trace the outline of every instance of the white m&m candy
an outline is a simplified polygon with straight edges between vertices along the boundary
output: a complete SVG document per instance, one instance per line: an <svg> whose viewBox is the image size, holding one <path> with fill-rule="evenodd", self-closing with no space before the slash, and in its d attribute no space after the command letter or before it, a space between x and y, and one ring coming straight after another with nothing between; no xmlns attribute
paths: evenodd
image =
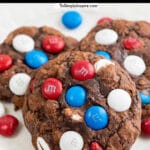
<svg viewBox="0 0 150 150"><path fill-rule="evenodd" d="M35 42L34 41L30 36L24 34L20 34L20 35L15 36L12 42L12 44L15 50L22 53L32 51L30 50L34 49Z"/></svg>
<svg viewBox="0 0 150 150"><path fill-rule="evenodd" d="M60 149L63 150L82 150L84 144L82 136L77 132L73 131L68 131L64 133L61 137L59 145L60 145Z"/></svg>
<svg viewBox="0 0 150 150"><path fill-rule="evenodd" d="M37 140L37 146L38 150L50 150L49 146L48 145L45 140L41 137L38 137Z"/></svg>
<svg viewBox="0 0 150 150"><path fill-rule="evenodd" d="M118 36L117 32L111 29L103 29L99 31L98 31L95 36L95 41L100 44L105 45L110 45L116 43L117 39L118 41Z"/></svg>
<svg viewBox="0 0 150 150"><path fill-rule="evenodd" d="M131 98L128 92L122 89L116 89L112 90L109 94L107 98L108 105L113 109L118 112L122 112L128 110L130 108L131 102Z"/></svg>
<svg viewBox="0 0 150 150"><path fill-rule="evenodd" d="M97 71L103 67L107 67L105 66L112 64L110 65L114 65L114 63L107 59L101 59L95 63L94 66L96 72L99 72Z"/></svg>
<svg viewBox="0 0 150 150"><path fill-rule="evenodd" d="M132 55L129 56L128 55L124 61L124 66L127 71L131 74L136 76L140 76L141 75L145 72L146 68L145 61L144 63L143 59L138 56Z"/></svg>
<svg viewBox="0 0 150 150"><path fill-rule="evenodd" d="M13 75L10 80L9 83L9 87L12 92L16 95L20 95L18 96L24 95L27 89L30 82L31 78L28 74L24 73L18 73L14 75Z"/></svg>
<svg viewBox="0 0 150 150"><path fill-rule="evenodd" d="M1 118L4 114L5 116L5 108L3 104L1 102L0 104L0 116Z"/></svg>

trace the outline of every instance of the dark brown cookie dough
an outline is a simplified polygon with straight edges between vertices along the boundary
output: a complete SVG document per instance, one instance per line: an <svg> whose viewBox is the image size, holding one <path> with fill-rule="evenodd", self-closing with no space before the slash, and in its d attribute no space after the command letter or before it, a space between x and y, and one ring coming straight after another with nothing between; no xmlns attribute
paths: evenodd
<svg viewBox="0 0 150 150"><path fill-rule="evenodd" d="M0 100L8 101L12 101L15 104L16 108L16 109L22 107L23 101L23 95L17 95L12 92L9 87L9 84L11 77L17 73L25 73L32 77L32 74L36 69L31 68L30 66L25 63L25 56L27 52L23 52L16 50L14 46L13 47L13 42L14 38L20 35L24 35L29 37L30 38L29 41L32 42L28 44L28 40L26 41L24 41L20 44L19 42L19 46L17 45L18 48L21 44L21 46L26 44L29 45L26 47L32 47L31 45L33 44L32 41L33 39L34 44L33 49L42 50L47 55L49 60L50 60L57 56L60 52L56 53L52 53L48 52L45 51L42 46L42 42L44 39L45 38L52 35L62 38L62 41L63 39L65 45L62 51L73 50L78 44L77 40L76 40L73 38L64 36L62 33L55 29L47 26L44 26L39 28L33 27L22 27L17 29L9 34L5 41L1 44L0 49L0 55L5 54L11 57L12 59L12 65L8 68L6 70L2 70L0 73L0 96ZM1 68L1 63L0 66Z"/></svg>
<svg viewBox="0 0 150 150"><path fill-rule="evenodd" d="M150 116L150 25L148 22L144 21L139 21L135 22L124 20L114 20L106 22L105 22L98 25L91 30L86 37L81 40L80 46L80 50L85 51L90 51L96 53L94 52L101 51L108 52L106 55L109 53L112 59L116 60L117 61L128 71L132 78L135 82L142 102L143 104L143 110L142 117L144 118ZM134 56L139 56L137 57Z"/></svg>
<svg viewBox="0 0 150 150"><path fill-rule="evenodd" d="M107 60L88 52L73 51L71 52L66 52L62 53L57 57L40 68L36 73L31 83L25 98L25 102L23 108L23 113L25 124L32 136L32 140L34 147L38 150L42 149L47 150L93 150L94 145L100 149L109 150L129 150L131 146L135 141L135 140L140 133L141 109L141 104L138 98L135 84L131 79L127 72L122 69L119 64L114 61ZM70 88L79 86L85 89L86 93L86 99L84 103L80 103L83 97L83 92L74 91L69 95L69 99L73 98L73 102L68 101L67 94ZM102 112L94 112L93 107L101 107ZM90 108L92 108L91 112L91 116L87 113ZM77 101L82 105L77 106ZM88 118L92 120L90 125ZM92 69L94 67L94 75ZM54 82L49 80L57 80ZM100 125L104 127L96 127ZM61 83L62 87L60 88Z"/></svg>

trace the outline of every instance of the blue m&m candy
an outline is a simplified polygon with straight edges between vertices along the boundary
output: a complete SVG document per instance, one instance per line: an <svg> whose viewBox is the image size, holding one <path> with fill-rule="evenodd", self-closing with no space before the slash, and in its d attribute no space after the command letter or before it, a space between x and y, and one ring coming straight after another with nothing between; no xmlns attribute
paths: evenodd
<svg viewBox="0 0 150 150"><path fill-rule="evenodd" d="M111 55L107 52L105 51L96 51L95 54L98 55L105 57L107 59L111 59Z"/></svg>
<svg viewBox="0 0 150 150"><path fill-rule="evenodd" d="M68 11L64 13L62 17L62 22L65 27L69 29L74 29L78 27L78 25L79 27L82 22L82 18L79 12L75 11Z"/></svg>
<svg viewBox="0 0 150 150"><path fill-rule="evenodd" d="M150 104L150 94L146 94L139 92L139 96L141 100L142 104Z"/></svg>
<svg viewBox="0 0 150 150"><path fill-rule="evenodd" d="M94 130L99 130L105 128L108 124L108 114L107 112L103 107L99 106L93 106L89 108L88 109L85 113L85 114L84 118L86 123L88 127Z"/></svg>
<svg viewBox="0 0 150 150"><path fill-rule="evenodd" d="M87 94L86 89L81 86L75 85L77 86L73 86L68 89L66 93L65 99L66 99L67 104L73 107L80 107L85 104L87 96Z"/></svg>
<svg viewBox="0 0 150 150"><path fill-rule="evenodd" d="M43 51L39 50L33 50L29 52L27 53L26 53L25 57L25 61L28 66L35 69L40 67L44 64L48 62L48 57Z"/></svg>

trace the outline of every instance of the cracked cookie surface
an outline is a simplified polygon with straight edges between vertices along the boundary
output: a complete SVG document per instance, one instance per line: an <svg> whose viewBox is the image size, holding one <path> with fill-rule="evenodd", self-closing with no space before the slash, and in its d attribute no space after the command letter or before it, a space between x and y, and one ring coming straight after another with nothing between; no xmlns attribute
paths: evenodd
<svg viewBox="0 0 150 150"><path fill-rule="evenodd" d="M47 26L44 26L39 28L35 27L21 27L10 33L4 42L1 44L0 49L0 77L1 75L0 84L0 100L8 101L12 101L15 105L16 109L22 107L23 103L23 98L27 84L34 73L36 69L40 68L43 64L57 56L61 51L71 50L79 43L73 38L64 36L62 33L55 29ZM48 51L49 49L44 50L46 46L50 46L50 42L54 44L55 44L55 49ZM47 40L44 45L43 43L44 39L48 38L49 37L54 38L48 41L50 41L48 44ZM23 79L25 75L27 77L26 84L23 80ZM19 73L21 73L16 78L15 75ZM10 79L14 76L11 83L10 84ZM58 40L59 42L57 44L57 38ZM60 45L60 43L61 42L62 44ZM59 45L60 47L56 46ZM30 53L33 52L32 54ZM22 92L21 90L22 87Z"/></svg>
<svg viewBox="0 0 150 150"><path fill-rule="evenodd" d="M142 118L145 118L150 116L150 29L150 25L148 22L144 21L138 21L134 22L125 20L112 20L105 22L95 26L88 34L85 38L83 38L80 44L80 50L93 52L94 53L101 55L108 58L109 59L114 59L126 69L136 84L136 86L139 92L139 96L142 102Z"/></svg>
<svg viewBox="0 0 150 150"><path fill-rule="evenodd" d="M42 149L47 150L93 150L96 146L98 149L111 150L129 150L131 146L135 141L140 132L141 108L141 104L138 98L135 84L131 79L127 72L122 69L119 64L114 61L109 61L100 56L97 56L88 52L75 51L73 52L65 52L43 66L38 70L33 78L25 98L25 102L23 108L23 113L25 124L32 136L32 140L34 147L38 150Z"/></svg>

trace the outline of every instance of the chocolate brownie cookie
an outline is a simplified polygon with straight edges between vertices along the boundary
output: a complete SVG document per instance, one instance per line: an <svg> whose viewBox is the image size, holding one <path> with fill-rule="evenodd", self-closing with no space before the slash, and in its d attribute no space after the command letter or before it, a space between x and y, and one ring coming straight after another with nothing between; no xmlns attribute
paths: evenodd
<svg viewBox="0 0 150 150"><path fill-rule="evenodd" d="M77 50L75 51L62 53L54 59L41 67L34 76L26 95L23 109L23 113L25 124L32 136L33 144L36 150L103 150L129 150L140 132L141 110L141 104L138 98L137 92L135 84L131 79L127 72L122 69L119 64L114 61L108 60L88 52L82 52Z"/></svg>
<svg viewBox="0 0 150 150"><path fill-rule="evenodd" d="M80 49L84 51L90 51L103 56L108 59L113 59L119 62L128 72L131 76L134 81L135 81L137 88L139 92L139 96L141 99L143 106L142 105L143 111L142 115L144 119L145 118L149 116L150 116L150 25L148 22L142 21L133 22L125 20L106 20L108 21L101 22L89 32L87 36L82 40L80 45Z"/></svg>
<svg viewBox="0 0 150 150"><path fill-rule="evenodd" d="M21 107L22 107L23 101L23 96L25 93L32 75L33 74L35 70L39 68L49 60L53 59L58 54L63 51L69 50L73 50L74 47L78 44L77 40L74 39L70 37L66 37L61 33L55 29L45 26L39 28L33 27L22 27L17 29L8 35L7 39L4 41L0 47L0 77L1 75L0 82L0 100L11 101L15 104L16 108Z"/></svg>

